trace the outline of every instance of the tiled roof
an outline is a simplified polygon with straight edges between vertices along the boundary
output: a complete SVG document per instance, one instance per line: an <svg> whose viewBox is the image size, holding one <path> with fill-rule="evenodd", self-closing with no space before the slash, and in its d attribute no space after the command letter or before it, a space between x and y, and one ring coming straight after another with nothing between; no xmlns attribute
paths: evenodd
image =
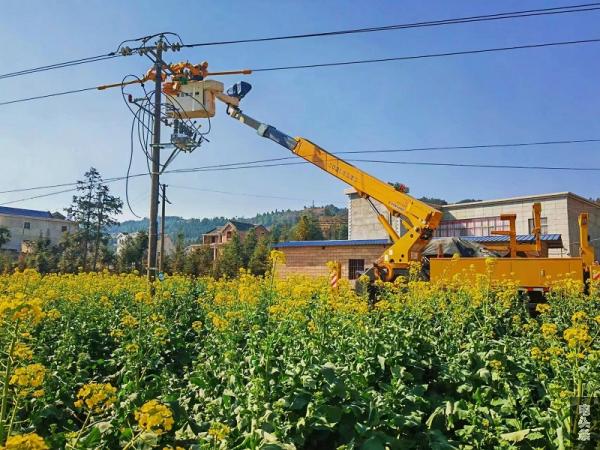
<svg viewBox="0 0 600 450"><path fill-rule="evenodd" d="M248 231L256 227L254 224L230 220L232 221L228 221L233 224L238 231L242 231L243 232Z"/></svg>
<svg viewBox="0 0 600 450"><path fill-rule="evenodd" d="M462 236L461 239L472 241L484 244L487 243L509 243L509 237L505 235L491 235L489 236ZM548 243L549 248L562 248L562 238L561 234L543 234L541 237L541 241ZM516 235L517 242L526 244L531 243L535 243L535 235Z"/></svg>
<svg viewBox="0 0 600 450"><path fill-rule="evenodd" d="M290 241L273 244L273 247L277 248L296 247L314 247L312 246L320 247L343 246L379 245L387 245L391 243L388 239L370 239L366 240L324 240L302 241Z"/></svg>
<svg viewBox="0 0 600 450"><path fill-rule="evenodd" d="M22 216L28 217L43 218L53 218L52 214L47 211L43 211L26 209L6 207L0 206L0 214Z"/></svg>

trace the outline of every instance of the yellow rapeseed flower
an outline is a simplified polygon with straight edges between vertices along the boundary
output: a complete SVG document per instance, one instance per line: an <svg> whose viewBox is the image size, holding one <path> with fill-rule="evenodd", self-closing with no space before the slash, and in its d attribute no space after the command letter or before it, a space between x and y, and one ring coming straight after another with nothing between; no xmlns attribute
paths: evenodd
<svg viewBox="0 0 600 450"><path fill-rule="evenodd" d="M536 306L536 311L542 314L549 312L551 308L549 304L545 303L538 303Z"/></svg>
<svg viewBox="0 0 600 450"><path fill-rule="evenodd" d="M578 346L586 346L591 342L591 338L588 333L587 327L583 326L575 326L566 329L563 333L563 337L565 341L567 341L569 347L574 348Z"/></svg>
<svg viewBox="0 0 600 450"><path fill-rule="evenodd" d="M212 423L208 431L208 435L217 441L222 441L226 439L229 434L231 430L226 424L218 423Z"/></svg>
<svg viewBox="0 0 600 450"><path fill-rule="evenodd" d="M77 396L78 400L74 403L77 408L84 408L94 413L100 413L110 408L116 400L116 388L108 383L100 383L93 382L86 384L78 391Z"/></svg>
<svg viewBox="0 0 600 450"><path fill-rule="evenodd" d="M543 355L543 353L539 347L533 347L531 350L531 357L534 359L541 359Z"/></svg>
<svg viewBox="0 0 600 450"><path fill-rule="evenodd" d="M14 435L7 438L6 442L4 447L0 447L0 449L5 450L45 450L49 449L49 448L42 437L35 433L24 434Z"/></svg>
<svg viewBox="0 0 600 450"><path fill-rule="evenodd" d="M581 311L577 311L572 315L571 320L574 324L577 322L583 321L587 319L587 315L585 312Z"/></svg>
<svg viewBox="0 0 600 450"><path fill-rule="evenodd" d="M43 385L46 373L46 368L42 365L38 363L16 368L9 381L9 384L13 386L18 390L20 395L26 395Z"/></svg>
<svg viewBox="0 0 600 450"><path fill-rule="evenodd" d="M152 400L145 403L140 409L135 412L135 417L138 422L138 425L145 431L153 432L160 435L172 429L174 422L172 413L168 406L161 403L157 400Z"/></svg>
<svg viewBox="0 0 600 450"><path fill-rule="evenodd" d="M29 345L22 343L18 342L15 346L12 355L15 358L21 360L31 360L33 356L33 351Z"/></svg>
<svg viewBox="0 0 600 450"><path fill-rule="evenodd" d="M550 338L555 336L557 332L557 326L556 324L548 323L543 323L541 327L541 331L544 338Z"/></svg>

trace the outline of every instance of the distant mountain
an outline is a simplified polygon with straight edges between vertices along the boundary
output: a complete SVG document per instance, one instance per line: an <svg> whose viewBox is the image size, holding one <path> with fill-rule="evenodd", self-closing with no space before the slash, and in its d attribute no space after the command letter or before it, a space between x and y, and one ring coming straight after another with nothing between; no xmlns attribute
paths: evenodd
<svg viewBox="0 0 600 450"><path fill-rule="evenodd" d="M260 213L253 217L235 217L231 219L237 220L264 226L268 228L277 226L289 229L295 225L303 214L309 214L314 216L324 228L330 227L332 223L347 225L347 208L337 208L334 204L316 207L306 207L301 210L277 210L264 213ZM185 219L177 216L165 216L165 230L174 240L179 232L183 232L186 243L198 242L203 234L216 227L224 225L230 219L226 217L200 218ZM125 221L109 229L110 234L129 233L144 230L148 230L149 224L148 218L138 220L131 220Z"/></svg>

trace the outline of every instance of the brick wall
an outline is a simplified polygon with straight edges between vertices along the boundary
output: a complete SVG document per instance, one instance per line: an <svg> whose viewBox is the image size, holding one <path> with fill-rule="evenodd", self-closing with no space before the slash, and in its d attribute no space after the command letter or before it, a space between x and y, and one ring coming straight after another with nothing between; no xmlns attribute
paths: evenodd
<svg viewBox="0 0 600 450"><path fill-rule="evenodd" d="M357 245L355 246L318 246L296 247L286 247L276 248L284 252L286 259L286 264L279 266L277 270L278 276L285 277L296 274L312 276L321 276L329 274L329 270L325 264L329 261L340 261L342 265L342 277L348 278L349 262L350 259L364 259L365 270L371 266L373 262L381 256L387 246L385 245Z"/></svg>

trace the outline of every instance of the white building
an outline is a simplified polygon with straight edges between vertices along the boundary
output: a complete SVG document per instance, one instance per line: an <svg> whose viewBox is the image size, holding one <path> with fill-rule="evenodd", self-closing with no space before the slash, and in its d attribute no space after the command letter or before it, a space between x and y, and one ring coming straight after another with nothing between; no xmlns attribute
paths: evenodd
<svg viewBox="0 0 600 450"><path fill-rule="evenodd" d="M49 239L51 243L55 245L59 243L64 233L72 232L77 227L76 223L65 219L60 213L52 213L45 211L5 207L0 207L0 227L4 227L8 229L10 233L10 241L2 246L2 250L9 250L17 252L26 252L30 250L33 243L41 238Z"/></svg>
<svg viewBox="0 0 600 450"><path fill-rule="evenodd" d="M444 214L435 236L490 236L492 230L506 229L507 222L500 220L500 214L516 214L516 233L522 236L531 234L533 226L532 205L537 202L541 203L542 234L560 234L562 238L563 248L554 249L550 248L550 256L579 256L579 238L578 217L581 212L589 212L589 230L591 242L595 249L596 255L600 255L600 205L570 192L545 194L436 206ZM355 240L387 238L387 234L379 222L367 201L359 197L353 189L344 191L349 196L348 218L349 240ZM397 232L402 233L401 225L399 219L393 218L392 223ZM382 212L386 211L382 205L376 204Z"/></svg>

